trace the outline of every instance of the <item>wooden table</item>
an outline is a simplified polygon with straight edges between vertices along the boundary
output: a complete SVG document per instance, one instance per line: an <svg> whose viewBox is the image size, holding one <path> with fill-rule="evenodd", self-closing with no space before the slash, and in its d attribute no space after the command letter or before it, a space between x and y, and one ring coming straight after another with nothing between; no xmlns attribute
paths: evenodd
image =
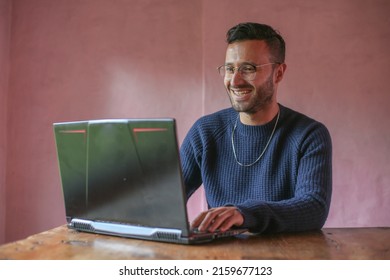
<svg viewBox="0 0 390 280"><path fill-rule="evenodd" d="M34 259L44 260L51 259L61 260L70 259L89 259L93 260L124 259L136 259L140 260L149 259L188 259L192 260L203 259L221 259L225 260L252 259L267 259L271 260L278 259L293 259L302 260L315 259L320 260L339 259L390 260L390 228L329 228L319 231L252 236L244 236L221 239L210 243L199 245L184 245L146 241L79 232L68 229L65 225L51 230L34 235L22 240L0 246L0 259L21 259L25 260Z"/></svg>

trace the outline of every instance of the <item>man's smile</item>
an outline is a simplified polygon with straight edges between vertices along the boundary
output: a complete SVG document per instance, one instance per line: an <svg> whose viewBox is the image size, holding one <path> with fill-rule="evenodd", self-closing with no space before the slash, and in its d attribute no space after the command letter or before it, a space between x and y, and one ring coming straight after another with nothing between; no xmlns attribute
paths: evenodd
<svg viewBox="0 0 390 280"><path fill-rule="evenodd" d="M253 90L252 88L230 88L230 92L233 98L237 101L241 101L245 100L250 97Z"/></svg>

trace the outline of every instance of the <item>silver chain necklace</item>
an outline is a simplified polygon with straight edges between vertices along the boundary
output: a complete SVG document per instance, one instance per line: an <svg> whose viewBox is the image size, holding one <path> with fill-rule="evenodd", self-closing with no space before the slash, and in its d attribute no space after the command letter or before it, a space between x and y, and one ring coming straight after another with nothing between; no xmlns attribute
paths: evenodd
<svg viewBox="0 0 390 280"><path fill-rule="evenodd" d="M267 149L273 136L277 126L279 119L280 113L280 109L278 112L276 121L270 137L264 149L258 158L253 162L249 164L244 164L238 161L238 160L234 144L234 134L236 129L239 116L239 115L237 116L233 130L231 139L233 152L235 160L240 166L247 167L253 166L255 164L260 160Z"/></svg>

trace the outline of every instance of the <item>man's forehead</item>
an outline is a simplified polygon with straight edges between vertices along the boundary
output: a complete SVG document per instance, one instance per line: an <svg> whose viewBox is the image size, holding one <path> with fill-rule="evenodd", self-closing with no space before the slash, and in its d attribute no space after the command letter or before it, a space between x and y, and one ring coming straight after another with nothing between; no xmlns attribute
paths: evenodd
<svg viewBox="0 0 390 280"><path fill-rule="evenodd" d="M269 49L265 41L261 40L247 40L245 41L239 41L231 43L227 46L226 55L226 62L245 61L251 61L255 62L264 58L268 58L270 54Z"/></svg>

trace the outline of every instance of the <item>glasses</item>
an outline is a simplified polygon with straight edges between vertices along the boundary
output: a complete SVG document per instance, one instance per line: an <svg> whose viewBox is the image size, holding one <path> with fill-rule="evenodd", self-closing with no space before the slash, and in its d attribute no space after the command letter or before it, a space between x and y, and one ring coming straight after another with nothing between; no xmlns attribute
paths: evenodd
<svg viewBox="0 0 390 280"><path fill-rule="evenodd" d="M226 79L226 80L230 80L233 76L235 72L236 69L238 73L239 73L242 78L248 81L255 79L257 71L257 68L269 65L279 64L281 63L269 63L257 65L252 64L248 63L244 63L237 67L235 67L231 65L223 65L217 68L220 75Z"/></svg>

